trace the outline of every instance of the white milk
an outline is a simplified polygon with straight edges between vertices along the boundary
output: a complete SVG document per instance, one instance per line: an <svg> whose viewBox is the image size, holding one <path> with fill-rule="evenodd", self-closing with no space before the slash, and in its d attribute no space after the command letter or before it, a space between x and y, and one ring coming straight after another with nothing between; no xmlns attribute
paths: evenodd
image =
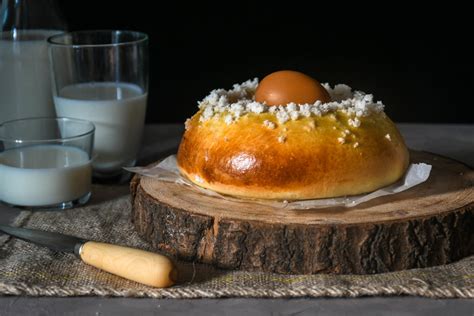
<svg viewBox="0 0 474 316"><path fill-rule="evenodd" d="M59 33L56 31L49 31L34 30L30 31L21 31L20 36L23 40L13 41L5 38L9 34L6 32L0 32L0 123L4 121L22 118L33 117L55 116L54 106L51 91L51 84L49 64L47 44L46 40L48 36Z"/></svg>
<svg viewBox="0 0 474 316"><path fill-rule="evenodd" d="M106 174L120 171L122 166L130 166L136 158L141 142L145 117L147 96L139 86L125 83L103 82L77 84L65 87L59 91L59 96L55 98L55 105L58 116L77 118L91 121L95 124L94 157L93 167L95 172Z"/></svg>
<svg viewBox="0 0 474 316"><path fill-rule="evenodd" d="M92 171L90 160L86 152L74 147L54 145L39 145L7 150L0 154L0 200L14 205L27 206L47 206L75 200L84 196L91 190L91 177Z"/></svg>

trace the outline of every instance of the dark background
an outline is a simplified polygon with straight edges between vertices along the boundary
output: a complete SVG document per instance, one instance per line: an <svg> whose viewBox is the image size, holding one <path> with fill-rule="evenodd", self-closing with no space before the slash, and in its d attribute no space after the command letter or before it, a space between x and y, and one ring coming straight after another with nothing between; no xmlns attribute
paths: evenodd
<svg viewBox="0 0 474 316"><path fill-rule="evenodd" d="M469 9L447 5L437 8L433 3L417 11L408 4L392 4L383 2L384 6L348 7L340 1L326 7L322 1L304 5L291 0L281 4L277 2L220 2L212 4L202 2L188 3L183 1L165 5L163 1L144 1L140 0L121 2L111 1L83 0L79 1L63 1L61 7L71 30L94 29L128 29L146 32L150 38L150 86L147 122L182 122L196 111L197 101L205 97L210 90L217 88L230 88L232 84L256 77L262 78L275 70L288 69L303 71L322 82L345 83L356 89L371 93L386 105L386 111L395 122L411 122L474 123L471 109L474 105L472 98L474 83L472 18Z"/></svg>

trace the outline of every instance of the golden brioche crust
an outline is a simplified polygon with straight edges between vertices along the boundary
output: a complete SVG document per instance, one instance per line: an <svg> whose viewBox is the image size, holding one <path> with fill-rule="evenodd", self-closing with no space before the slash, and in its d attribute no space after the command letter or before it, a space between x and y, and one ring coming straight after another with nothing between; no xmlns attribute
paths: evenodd
<svg viewBox="0 0 474 316"><path fill-rule="evenodd" d="M348 121L351 117L341 111L321 116L312 116L280 124L271 113L248 113L229 125L222 117L214 117L203 122L199 120L202 113L202 109L190 119L178 151L177 159L180 172L197 185L225 194L250 198L292 200L322 198L361 194L372 191L397 181L406 171L409 160L408 151L400 134L393 122L382 112L359 117L360 127L349 126Z"/></svg>

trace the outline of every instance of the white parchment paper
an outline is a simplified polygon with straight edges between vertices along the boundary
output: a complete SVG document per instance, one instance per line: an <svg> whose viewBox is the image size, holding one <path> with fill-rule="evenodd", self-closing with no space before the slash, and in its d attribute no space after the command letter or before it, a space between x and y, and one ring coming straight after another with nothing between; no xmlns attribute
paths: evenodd
<svg viewBox="0 0 474 316"><path fill-rule="evenodd" d="M220 194L214 191L202 188L196 185L180 174L177 164L176 155L171 155L156 165L151 167L140 167L124 168L128 171L156 179L156 180L176 183L189 186L195 190L207 195L238 202L255 203L293 210L296 209L317 209L336 206L341 207L352 207L357 205L382 196L399 193L426 181L429 177L432 166L424 163L410 164L405 174L398 182L370 193L353 196L310 200L281 201L265 200L252 200L229 196Z"/></svg>

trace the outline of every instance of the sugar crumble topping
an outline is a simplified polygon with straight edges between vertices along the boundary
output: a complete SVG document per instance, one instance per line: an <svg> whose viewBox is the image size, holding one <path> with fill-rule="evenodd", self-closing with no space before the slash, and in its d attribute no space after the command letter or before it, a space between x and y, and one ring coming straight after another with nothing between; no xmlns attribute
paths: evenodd
<svg viewBox="0 0 474 316"><path fill-rule="evenodd" d="M316 125L314 121L310 121L307 126L304 126L303 129L309 132L315 129L316 127Z"/></svg>
<svg viewBox="0 0 474 316"><path fill-rule="evenodd" d="M283 124L291 120L314 116L321 116L340 111L352 117L348 120L348 124L353 127L360 127L360 122L359 117L363 117L375 112L376 113L383 112L385 106L379 101L375 102L372 94L367 94L360 91L352 91L351 87L344 84L337 84L332 88L328 83L322 84L331 96L332 102L323 103L319 100L312 104L302 104L290 103L284 106L268 106L263 103L255 102L254 97L258 84L258 79L256 79L246 81L240 84L234 84L232 89L228 90L222 89L217 89L210 92L210 94L197 104L202 111L200 119L201 123L207 121L214 117L224 116L225 123L230 125L241 117L246 114L253 113L257 114L264 113L271 113L275 116L279 124Z"/></svg>
<svg viewBox="0 0 474 316"><path fill-rule="evenodd" d="M353 118L349 118L348 120L348 124L351 126L356 128L360 126L361 122L360 121L357 117Z"/></svg>
<svg viewBox="0 0 474 316"><path fill-rule="evenodd" d="M351 128L357 128L361 126L361 117L368 116L373 113L380 113L384 111L384 106L382 102L374 100L373 95L358 91L352 91L352 88L344 84L337 84L333 87L326 83L321 85L329 92L332 102L323 103L319 100L312 104L300 104L292 103L282 106L271 106L255 101L255 92L258 86L258 78L233 85L231 90L217 89L212 91L201 101L197 103L200 110L199 122L205 122L214 118L222 118L227 125L231 125L247 114L255 114L268 113L273 115L275 119L267 119L262 122L264 127L274 130L279 124L284 132L288 130L284 123L304 118L326 116L334 120L338 120L337 112L347 114L347 126ZM356 139L356 135L350 129L343 129L337 140L339 144L352 143L345 138ZM313 120L304 129L308 132L314 130L316 126ZM277 139L281 144L286 142L287 136L280 134ZM351 145L355 148L360 146L360 142L355 142ZM383 136L389 141L391 141L390 133ZM186 130L190 124L189 118L185 123ZM336 130L336 126L331 127Z"/></svg>
<svg viewBox="0 0 474 316"><path fill-rule="evenodd" d="M185 124L185 129L188 130L190 126L191 120L192 119L187 118L189 119L186 119L184 126Z"/></svg>
<svg viewBox="0 0 474 316"><path fill-rule="evenodd" d="M286 137L284 135L280 135L278 138L278 142L283 143L286 141Z"/></svg>
<svg viewBox="0 0 474 316"><path fill-rule="evenodd" d="M265 120L263 123L264 126L270 129L275 129L276 127L275 123L272 122L268 120Z"/></svg>
<svg viewBox="0 0 474 316"><path fill-rule="evenodd" d="M227 125L228 125L232 124L234 120L232 116L232 115L229 114L225 116L224 120Z"/></svg>

